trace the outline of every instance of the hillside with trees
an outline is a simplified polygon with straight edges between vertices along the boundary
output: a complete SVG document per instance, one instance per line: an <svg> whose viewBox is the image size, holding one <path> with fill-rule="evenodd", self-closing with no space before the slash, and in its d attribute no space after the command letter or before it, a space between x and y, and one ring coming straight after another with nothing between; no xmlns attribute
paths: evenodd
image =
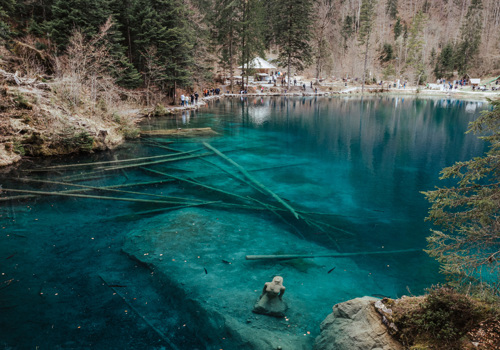
<svg viewBox="0 0 500 350"><path fill-rule="evenodd" d="M0 77L4 81L0 92L0 107L6 117L0 121L0 164L7 164L23 155L41 155L62 154L98 148L106 149L121 142L123 138L138 135L133 125L139 111L178 103L181 94L220 86L230 77L226 90L239 91L247 86L252 69L242 72L236 67L245 66L258 55L270 60L289 76L296 74L318 82L336 79L356 79L364 85L383 80L392 81L399 79L411 84L433 82L437 79L455 79L500 75L500 2L492 0L222 0L5 0L0 5ZM233 77L242 75L242 86L236 87Z"/></svg>
<svg viewBox="0 0 500 350"><path fill-rule="evenodd" d="M109 72L119 86L130 89L141 88L174 97L176 88L191 88L211 82L219 75L237 74L236 67L252 60L256 55L271 56L284 68L297 72L304 70L312 77L320 78L341 77L366 77L378 80L400 78L415 82L433 81L440 78L460 78L466 75L475 76L500 74L500 3L495 0L274 0L199 1L185 0L24 0L20 1L6 0L0 6L0 36L8 51L19 56L14 43L18 41L31 45L54 59L50 62L19 62L16 68L24 74L43 73L56 73L58 61L69 54L70 41L77 31L83 36L83 40L92 40L109 18L111 23L105 44L110 54Z"/></svg>

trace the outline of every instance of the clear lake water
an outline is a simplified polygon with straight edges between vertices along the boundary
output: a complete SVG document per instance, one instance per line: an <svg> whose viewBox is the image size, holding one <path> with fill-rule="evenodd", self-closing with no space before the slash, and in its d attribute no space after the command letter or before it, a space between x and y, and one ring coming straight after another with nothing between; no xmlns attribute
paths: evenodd
<svg viewBox="0 0 500 350"><path fill-rule="evenodd" d="M169 217L178 211L200 213L217 221L225 212L247 222L228 222L224 227L249 227L258 221L285 242L289 236L313 244L324 252L339 253L424 249L431 224L424 221L429 205L420 192L451 184L438 179L441 168L482 154L487 148L475 135L465 134L468 124L489 106L485 103L461 100L405 97L241 97L215 101L197 111L190 111L174 116L146 119L140 127L145 130L210 128L218 134L189 137L150 136L128 142L111 152L27 160L0 173L1 188L46 192L64 192L65 196L34 195L2 191L0 197L20 196L17 200L0 201L0 349L219 349L221 344L212 344L205 339L205 330L190 326L190 316L179 305L179 301L162 292L162 284L148 267L122 253L122 246L130 231L147 228L149 222L169 227ZM315 268L319 278L317 282L334 277L341 288L320 296L327 308L311 305L309 309L323 319L335 303L366 295L397 297L410 294L418 295L431 285L442 281L437 263L422 251L402 254L362 255L348 259L348 265L363 273L344 273L329 270L336 266L335 259L320 268L305 260L288 271L289 281L299 281ZM272 254L315 254L310 251L283 251L278 238L274 236ZM239 253L257 254L251 245L241 241L230 248ZM300 299L299 293L285 280L288 296ZM212 152L203 142L217 149L234 163ZM360 279L365 270L377 283ZM175 155L176 161L167 162L163 155ZM143 157L133 162L110 162ZM319 331L318 323L311 332L314 337ZM206 271L217 271L215 266L206 266ZM293 210L300 214L301 220L295 219ZM70 164L88 164L84 166L65 167ZM236 288L245 288L238 279ZM189 248L189 234L185 245Z"/></svg>

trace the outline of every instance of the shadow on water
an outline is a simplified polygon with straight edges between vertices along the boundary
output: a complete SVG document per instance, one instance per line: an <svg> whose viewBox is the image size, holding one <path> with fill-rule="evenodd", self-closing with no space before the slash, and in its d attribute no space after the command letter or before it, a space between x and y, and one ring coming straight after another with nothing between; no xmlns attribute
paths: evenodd
<svg viewBox="0 0 500 350"><path fill-rule="evenodd" d="M181 306L172 294L181 293L179 286L170 286L155 278L154 271L128 258L121 250L128 232L138 227L147 228L148 219L183 208L207 208L206 213L250 214L265 220L278 231L297 236L332 252L354 252L424 248L429 225L423 221L428 206L420 192L438 186L438 173L444 167L482 153L485 146L471 135L464 135L467 125L484 107L478 103L450 100L380 97L376 98L274 98L246 97L214 102L204 111L188 112L179 116L149 120L144 129L191 128L211 127L219 135L211 137L183 138L151 137L128 143L114 152L30 161L1 176L2 188L32 191L28 193L2 192L0 199L9 196L20 196L18 200L0 201L0 348L126 348L130 349L157 348L205 349L213 346L186 307ZM436 264L423 253L406 255L358 256L355 261L356 267L391 283L384 291L369 290L362 283L339 276L339 283L354 286L353 295L384 293L394 297L411 291L416 294L439 279ZM319 267L312 261L283 262L301 275ZM208 151L202 142L207 142L244 169L246 174L225 159ZM331 304L344 299L342 295L325 296ZM34 195L38 192L64 192L58 196ZM172 162L164 160L181 156L193 156ZM277 246L276 253L304 253L283 251ZM70 168L67 164L90 164ZM142 160L115 162L133 158ZM23 182L19 178L39 180Z"/></svg>

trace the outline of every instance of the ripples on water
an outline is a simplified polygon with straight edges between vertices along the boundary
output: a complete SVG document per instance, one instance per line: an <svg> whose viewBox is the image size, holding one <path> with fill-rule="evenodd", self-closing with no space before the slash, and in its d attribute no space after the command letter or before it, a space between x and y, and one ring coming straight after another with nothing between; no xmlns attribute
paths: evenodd
<svg viewBox="0 0 500 350"><path fill-rule="evenodd" d="M177 202L218 202L206 206L205 215L225 213L246 215L248 222L234 224L252 226L252 218L267 221L278 234L298 236L331 251L351 252L424 248L430 224L423 222L428 206L420 192L444 185L438 181L439 171L446 166L481 154L485 148L473 135L464 135L468 124L484 107L481 103L453 100L401 98L250 98L217 101L197 112L188 112L175 117L148 120L143 129L211 127L219 136L195 139L155 137L127 143L114 152L26 162L1 178L3 188L48 191L75 190L73 186L44 182L19 182L18 177L99 187L165 180L163 176L134 167L109 171L110 164L97 164L81 168L57 168L50 171L32 172L27 170L60 165L154 156L187 151L206 152L202 142L208 142L246 169L251 175L293 207L309 214L324 230L304 222L296 223L289 212L281 211L281 219L269 211L245 208L240 205L256 206L256 202L245 203L233 195L249 196L282 208L279 203L240 180L236 180L221 169L243 177L236 169L216 156L188 159L173 163L151 164L148 168L181 178L199 182L233 194L229 195L186 182L173 181L118 189L148 194L87 190L79 194L99 196L164 200L161 196L178 197ZM189 326L190 316L179 312L175 299L162 293L162 283L144 266L120 252L128 231L146 227L150 218L161 213L136 214L165 206L153 203L45 196L1 202L0 274L0 347L53 349L84 348L102 349L121 348L135 349L168 347L150 325L155 327L181 349L207 348L202 330ZM417 294L439 279L436 264L423 253L377 257L359 257L353 260L358 271L371 271L379 281L353 280L349 274L334 276L344 288L341 294L323 295L328 305L357 296L380 294L396 297L410 292ZM310 274L308 264L299 267L290 280ZM235 251L250 251L242 241ZM102 279L112 278L110 289ZM141 320L138 313L146 317L150 326ZM319 318L326 316L330 310L325 308Z"/></svg>

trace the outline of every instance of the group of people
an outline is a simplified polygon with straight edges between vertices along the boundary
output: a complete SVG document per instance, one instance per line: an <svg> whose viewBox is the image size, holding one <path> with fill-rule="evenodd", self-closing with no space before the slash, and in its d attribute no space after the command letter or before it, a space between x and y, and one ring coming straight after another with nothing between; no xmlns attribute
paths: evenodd
<svg viewBox="0 0 500 350"><path fill-rule="evenodd" d="M195 92L188 95L181 94L181 106L189 106L189 104L193 105L198 103L199 94L196 92Z"/></svg>
<svg viewBox="0 0 500 350"><path fill-rule="evenodd" d="M188 95L181 94L180 99L181 106L185 106L194 105L198 103L198 100L199 96L198 92L194 92ZM206 97L212 95L219 95L221 90L218 88L213 88L211 89L204 89L203 92L203 96Z"/></svg>
<svg viewBox="0 0 500 350"><path fill-rule="evenodd" d="M220 93L220 89L218 88L214 88L210 89L207 89L203 90L204 97L210 96L210 95L214 96L215 95L219 95Z"/></svg>

